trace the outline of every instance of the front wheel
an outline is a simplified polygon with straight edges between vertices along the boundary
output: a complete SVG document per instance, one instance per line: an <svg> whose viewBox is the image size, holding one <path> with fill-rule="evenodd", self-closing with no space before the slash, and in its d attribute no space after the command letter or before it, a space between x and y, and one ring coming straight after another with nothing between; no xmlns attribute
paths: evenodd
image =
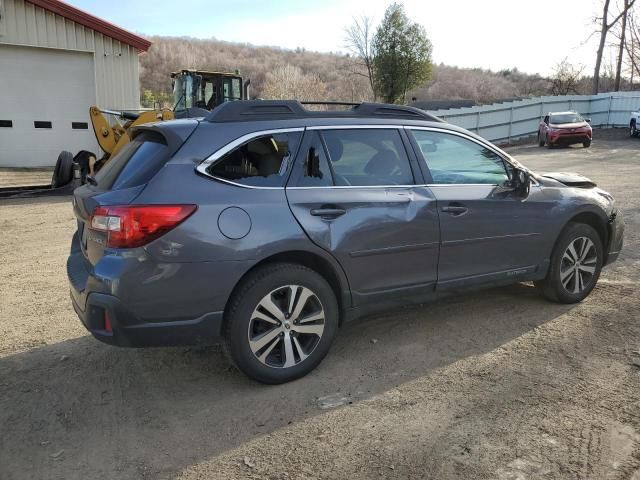
<svg viewBox="0 0 640 480"><path fill-rule="evenodd" d="M589 148L591 145L591 139L587 139L582 142L583 147L585 148Z"/></svg>
<svg viewBox="0 0 640 480"><path fill-rule="evenodd" d="M635 120L630 123L629 133L630 137L634 137L638 136L638 131L636 127L636 123Z"/></svg>
<svg viewBox="0 0 640 480"><path fill-rule="evenodd" d="M544 147L545 143L544 139L543 138L540 134L540 132L538 132L537 138L538 146L540 147Z"/></svg>
<svg viewBox="0 0 640 480"><path fill-rule="evenodd" d="M549 135L545 135L545 143L547 148L549 149L553 148L553 146L550 142L548 136Z"/></svg>
<svg viewBox="0 0 640 480"><path fill-rule="evenodd" d="M603 260L603 249L601 240L595 229L589 225L578 223L570 223L561 234L553 250L549 270L545 279L535 284L548 299L562 303L577 303L586 298L595 286L601 271Z"/></svg>
<svg viewBox="0 0 640 480"><path fill-rule="evenodd" d="M266 266L255 271L246 279L233 297L225 317L225 346L228 354L235 365L248 376L258 381L269 384L283 383L306 375L320 363L328 351L338 328L339 311L334 292L324 278L314 271L301 265L283 263Z"/></svg>

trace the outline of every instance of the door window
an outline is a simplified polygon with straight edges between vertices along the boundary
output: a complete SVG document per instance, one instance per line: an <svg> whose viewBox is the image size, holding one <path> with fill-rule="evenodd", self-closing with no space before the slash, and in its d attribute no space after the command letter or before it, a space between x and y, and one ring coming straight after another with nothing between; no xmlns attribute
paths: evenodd
<svg viewBox="0 0 640 480"><path fill-rule="evenodd" d="M330 164L336 185L366 186L385 185L409 185L414 183L411 167L400 135L397 129L340 129L338 130L323 130L322 134L328 149Z"/></svg>
<svg viewBox="0 0 640 480"><path fill-rule="evenodd" d="M245 185L275 187L284 186L292 161L297 149L301 134L297 132L287 132L260 136L253 139L228 153L207 168L207 173L213 176Z"/></svg>
<svg viewBox="0 0 640 480"><path fill-rule="evenodd" d="M434 184L503 184L509 178L502 158L492 150L480 144L459 136L440 132L419 130L411 130L413 135L422 153L431 174Z"/></svg>
<svg viewBox="0 0 640 480"><path fill-rule="evenodd" d="M223 79L223 98L226 103L226 101L241 100L240 78L231 78L227 77Z"/></svg>
<svg viewBox="0 0 640 480"><path fill-rule="evenodd" d="M333 180L326 152L321 138L318 132L310 132L311 137L308 150L301 152L300 156L303 162L302 171L295 185L301 187L320 186L333 186Z"/></svg>

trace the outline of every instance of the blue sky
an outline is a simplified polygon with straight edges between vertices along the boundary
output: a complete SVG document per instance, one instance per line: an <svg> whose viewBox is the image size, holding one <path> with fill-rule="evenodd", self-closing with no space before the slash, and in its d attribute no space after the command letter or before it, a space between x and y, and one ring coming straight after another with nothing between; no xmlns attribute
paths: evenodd
<svg viewBox="0 0 640 480"><path fill-rule="evenodd" d="M465 67L480 67L496 70L515 66L525 72L549 74L554 65L566 57L574 63L591 68L595 49L594 40L586 41L594 29L592 18L598 14L599 0L538 0L531 2L516 0L404 0L404 5L410 17L424 26L434 46L434 61ZM134 32L149 35L188 36L293 48L300 47L316 51L344 51L344 27L356 16L369 15L379 21L390 1L386 0L266 0L262 1L240 0L65 0L71 4ZM553 48L549 48L549 38L553 38Z"/></svg>

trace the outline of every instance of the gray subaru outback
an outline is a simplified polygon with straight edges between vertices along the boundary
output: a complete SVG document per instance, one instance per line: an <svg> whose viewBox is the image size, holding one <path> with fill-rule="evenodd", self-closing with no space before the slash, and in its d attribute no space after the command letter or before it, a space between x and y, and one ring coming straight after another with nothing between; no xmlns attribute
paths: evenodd
<svg viewBox="0 0 640 480"><path fill-rule="evenodd" d="M73 206L78 221L67 264L73 306L88 331L100 341L119 346L206 344L223 342L231 360L247 375L264 383L279 383L301 377L316 367L327 353L341 323L365 314L424 301L469 288L532 281L548 299L569 304L583 300L594 288L602 267L616 259L622 247L623 225L611 195L580 175L563 173L536 175L486 140L411 107L364 103L343 111L309 111L296 101L248 101L223 104L205 117L144 125L136 129L129 144L87 184L74 191Z"/></svg>

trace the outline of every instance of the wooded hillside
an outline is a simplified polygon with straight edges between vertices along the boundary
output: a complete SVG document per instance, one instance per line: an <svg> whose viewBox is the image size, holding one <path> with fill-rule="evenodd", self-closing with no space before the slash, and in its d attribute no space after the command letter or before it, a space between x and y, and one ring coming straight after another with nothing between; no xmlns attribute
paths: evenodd
<svg viewBox="0 0 640 480"><path fill-rule="evenodd" d="M162 37L149 37L153 43L148 52L141 56L141 86L143 98L166 99L171 90L169 73L182 68L192 68L230 71L239 70L244 77L251 79L251 97L277 96L277 85L283 74L300 76L302 88L310 90L300 92L299 96L308 99L353 101L363 101L371 98L371 91L367 79L354 67L349 56L335 54L311 52L303 49L289 50L272 47L258 47L247 44L231 43L213 39L205 40L192 38ZM433 67L433 79L411 93L408 97L420 100L461 99L472 99L479 103L488 103L500 99L547 94L551 87L549 81L537 75L522 74L515 69L499 72L476 69L465 69L438 64Z"/></svg>

